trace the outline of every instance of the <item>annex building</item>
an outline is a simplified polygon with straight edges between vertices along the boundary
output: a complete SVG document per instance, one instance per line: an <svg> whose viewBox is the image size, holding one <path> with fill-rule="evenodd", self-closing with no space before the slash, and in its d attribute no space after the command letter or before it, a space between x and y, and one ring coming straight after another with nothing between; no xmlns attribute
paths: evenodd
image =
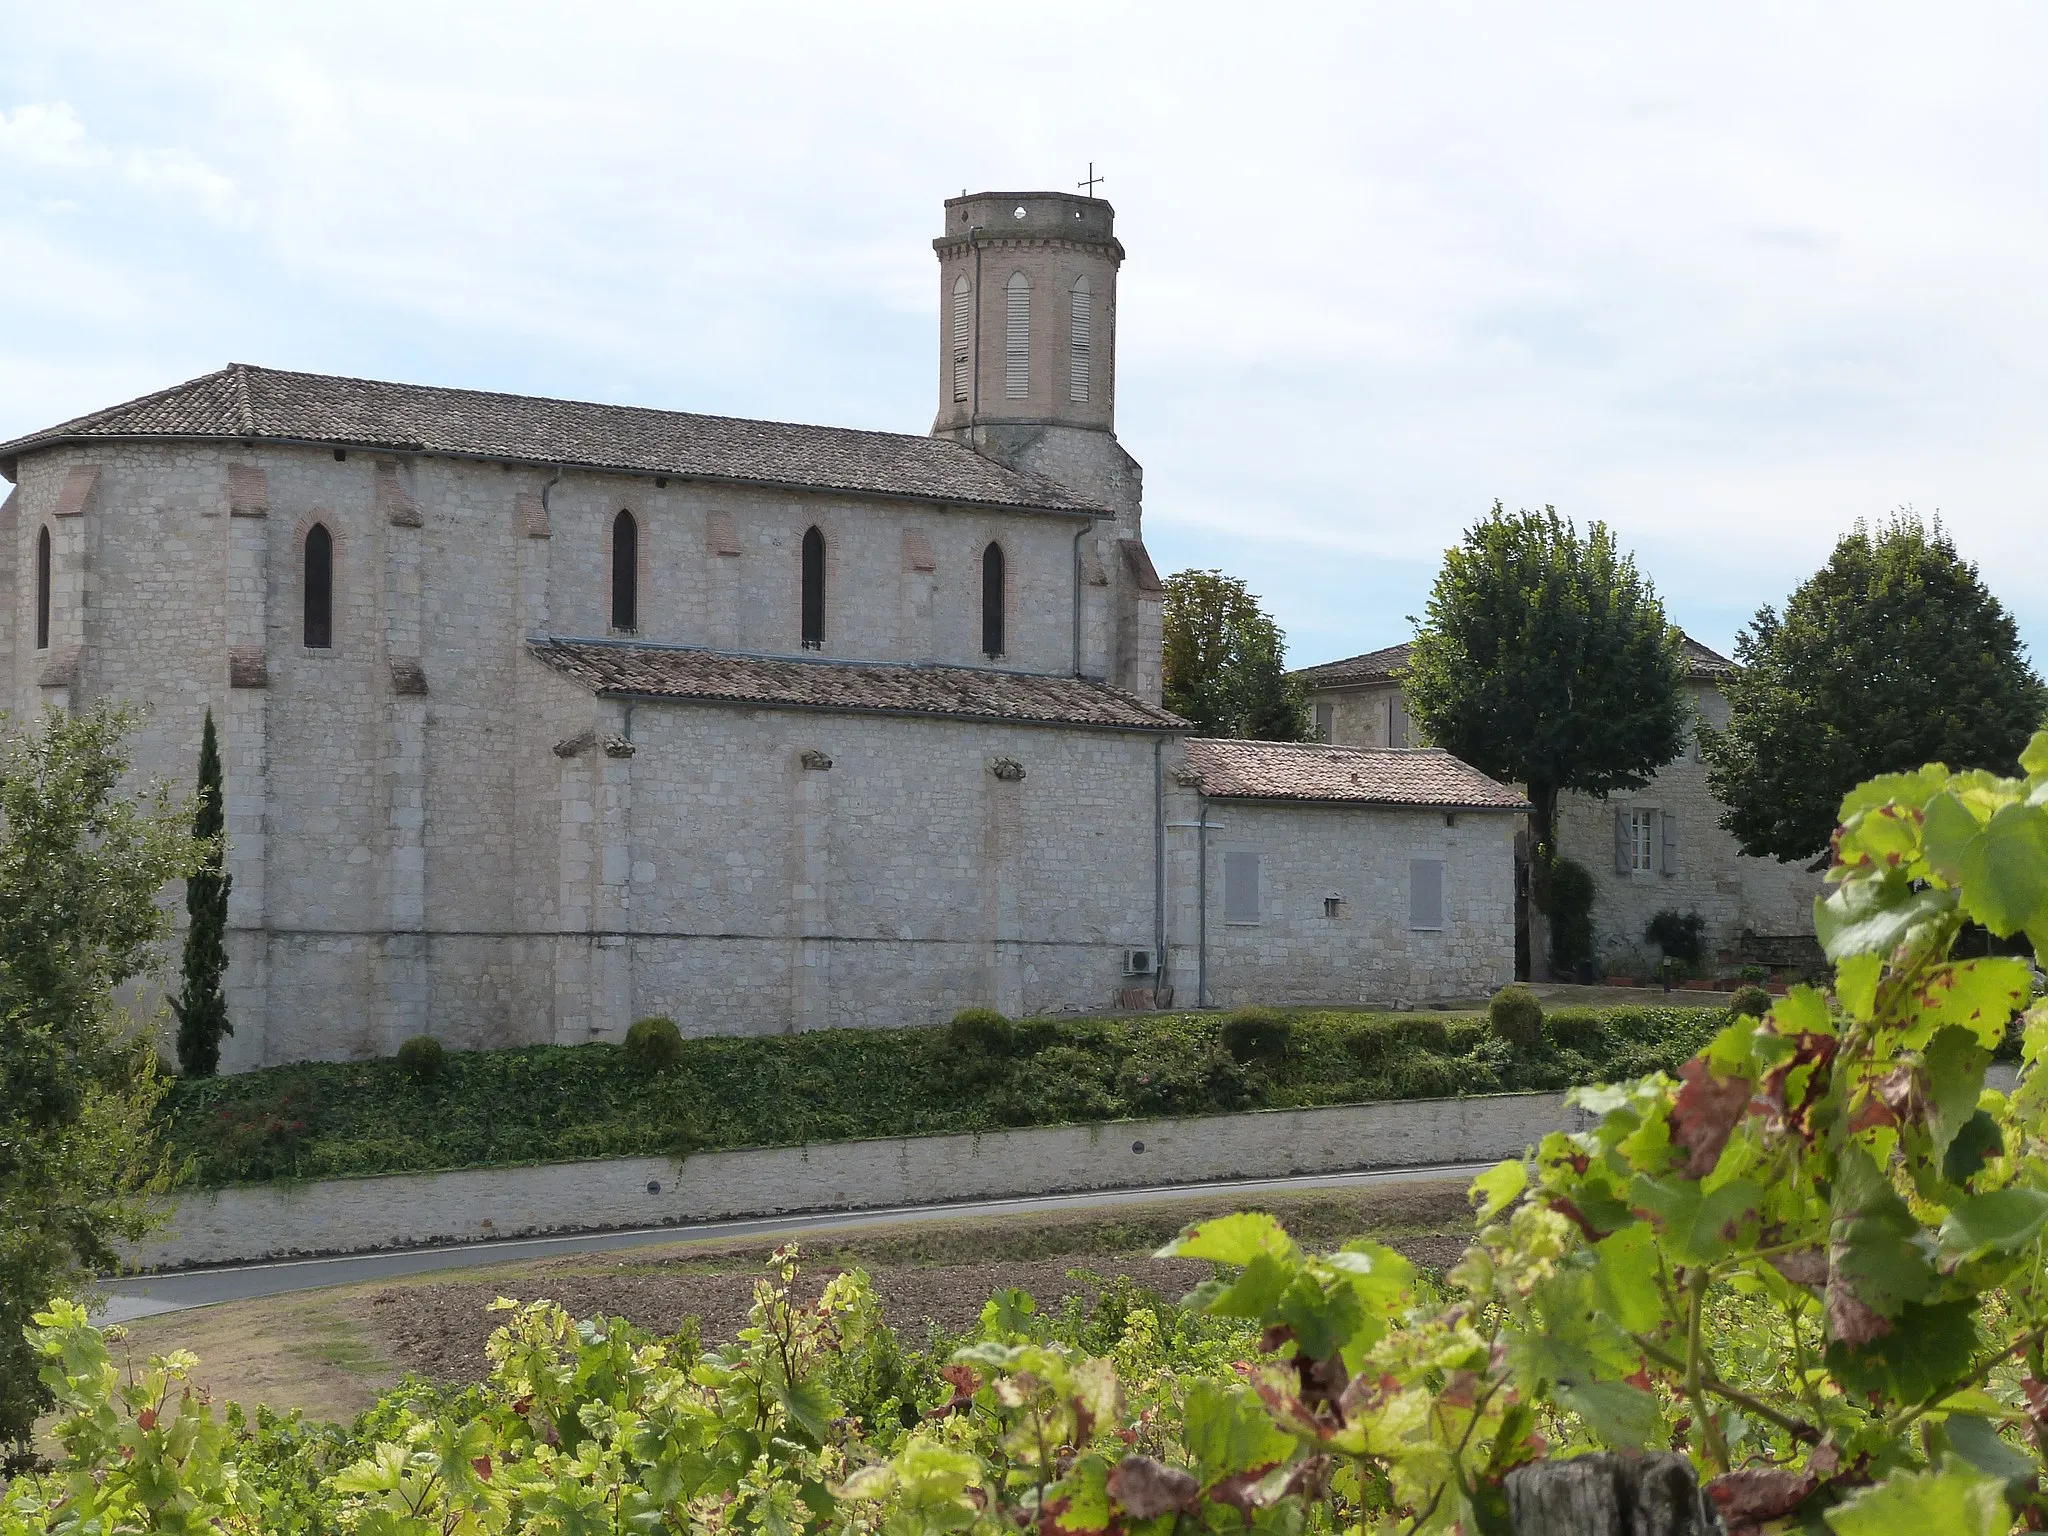
<svg viewBox="0 0 2048 1536"><path fill-rule="evenodd" d="M1556 833L1560 853L1581 863L1593 875L1595 951L1606 974L1649 979L1662 955L1645 934L1650 921L1661 911L1702 917L1708 963L1796 967L1819 962L1813 937L1813 901L1826 890L1821 875L1802 866L1746 855L1720 822L1723 807L1712 791L1696 728L1685 750L1641 787L1598 797L1569 793L1559 797ZM1405 643L1299 671L1321 740L1340 744L1406 747L1421 739L1412 724L1400 681L1411 648ZM1688 636L1681 636L1686 696L1695 720L1720 730L1728 725L1729 706L1721 687L1736 669L1732 661Z"/></svg>
<svg viewBox="0 0 2048 1536"><path fill-rule="evenodd" d="M1161 586L1143 542L1140 469L1114 435L1118 243L1108 202L1069 195L988 193L948 200L939 238L938 414L929 436L818 427L323 376L241 365L0 445L0 472L16 484L0 510L0 695L17 718L114 697L143 707L137 771L189 787L206 709L222 729L232 879L227 1069L301 1058L377 1055L420 1033L463 1047L618 1038L635 1017L666 1013L692 1034L933 1023L972 1003L1016 1014L1196 1001L1411 1001L1483 993L1512 976L1515 794L1438 751L1198 741L1160 703Z"/></svg>

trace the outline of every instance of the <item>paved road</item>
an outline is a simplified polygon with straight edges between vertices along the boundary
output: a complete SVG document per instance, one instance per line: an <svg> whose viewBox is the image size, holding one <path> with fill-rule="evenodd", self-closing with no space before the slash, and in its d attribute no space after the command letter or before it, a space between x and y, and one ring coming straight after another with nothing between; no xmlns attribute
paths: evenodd
<svg viewBox="0 0 2048 1536"><path fill-rule="evenodd" d="M1491 1164L1473 1163L1295 1177L1156 1186L1131 1189L724 1221L394 1250L365 1254L205 1268L107 1281L101 1321L116 1322L223 1302L417 1274L572 1254L692 1241L797 1237L820 1229L856 1230L947 1218L979 1218L1091 1209L1224 1195L1243 1196L1468 1178Z"/></svg>

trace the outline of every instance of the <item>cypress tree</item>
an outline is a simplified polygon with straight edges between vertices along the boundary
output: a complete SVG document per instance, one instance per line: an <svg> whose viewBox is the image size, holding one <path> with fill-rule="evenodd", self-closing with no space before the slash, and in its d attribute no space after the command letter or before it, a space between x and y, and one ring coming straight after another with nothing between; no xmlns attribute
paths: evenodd
<svg viewBox="0 0 2048 1536"><path fill-rule="evenodd" d="M222 772L213 717L209 708L205 717L198 773L198 791L193 826L194 839L204 847L203 862L187 879L186 901L189 919L183 954L183 994L170 1002L178 1021L177 1050L182 1071L191 1076L213 1076L218 1070L221 1038L233 1032L228 1018L222 981L228 963L224 944L231 877L224 870L225 841Z"/></svg>

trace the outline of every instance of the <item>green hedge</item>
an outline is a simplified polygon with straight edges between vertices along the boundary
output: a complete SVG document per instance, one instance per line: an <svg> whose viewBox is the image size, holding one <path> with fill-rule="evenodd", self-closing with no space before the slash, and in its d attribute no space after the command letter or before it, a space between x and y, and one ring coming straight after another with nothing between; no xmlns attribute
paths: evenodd
<svg viewBox="0 0 2048 1536"><path fill-rule="evenodd" d="M448 1053L438 1078L413 1082L393 1060L297 1064L226 1078L176 1080L162 1110L170 1148L189 1178L206 1185L840 1140L1568 1086L1674 1068L1708 1040L1726 1018L1718 1009L1620 1008L1555 1015L1570 1022L1533 1051L1519 1054L1472 1016L1314 1011L1292 1014L1284 1058L1240 1064L1224 1046L1215 1014L1019 1021L1006 1053L975 1056L952 1047L947 1029L839 1030L769 1037L687 1039L674 1069L651 1075L611 1044Z"/></svg>

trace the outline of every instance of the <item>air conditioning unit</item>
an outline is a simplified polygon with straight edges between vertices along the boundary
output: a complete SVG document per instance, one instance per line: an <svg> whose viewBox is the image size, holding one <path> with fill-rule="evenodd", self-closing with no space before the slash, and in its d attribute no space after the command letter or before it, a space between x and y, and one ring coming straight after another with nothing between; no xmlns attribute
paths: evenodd
<svg viewBox="0 0 2048 1536"><path fill-rule="evenodd" d="M1122 956L1122 973L1127 976L1151 976L1155 970L1154 953L1148 949L1123 949Z"/></svg>

